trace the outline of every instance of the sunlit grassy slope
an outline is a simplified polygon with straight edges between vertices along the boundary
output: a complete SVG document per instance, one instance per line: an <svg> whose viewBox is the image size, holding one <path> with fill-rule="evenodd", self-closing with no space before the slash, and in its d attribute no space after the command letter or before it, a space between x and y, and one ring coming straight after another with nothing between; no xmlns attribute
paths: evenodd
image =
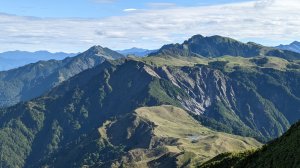
<svg viewBox="0 0 300 168"><path fill-rule="evenodd" d="M300 151L299 147L300 137L300 121L291 127L287 132L277 139L274 140L265 145L261 148L255 151L249 151L241 153L225 153L217 156L199 167L204 168L299 168L300 164Z"/></svg>
<svg viewBox="0 0 300 168"><path fill-rule="evenodd" d="M242 137L224 133L213 131L201 125L182 109L172 106L168 106L143 107L136 110L135 111L136 118L128 125L129 116L105 124L99 130L101 135L102 141L107 141L113 144L120 140L121 143L121 139L116 140L116 138L112 135L117 134L121 137L123 136L125 131L128 139L135 137L139 139L139 144L148 141L151 143L147 147L133 148L127 152L129 153L122 158L124 159L114 165L118 166L122 165L126 167L152 167L155 165L168 164L164 166L176 165L179 166L187 165L192 166L203 162L221 153L226 152L240 151L254 149L262 145L252 138ZM152 132L141 137L138 137L133 130L137 130L146 132L150 128L144 126L147 124L140 124L143 123L152 123L153 127ZM122 125L124 128L114 129L117 125ZM141 125L143 125L143 130L140 129ZM123 125L119 123L127 123Z"/></svg>
<svg viewBox="0 0 300 168"><path fill-rule="evenodd" d="M209 61L209 59L208 58L192 57L183 57L165 56L156 57L154 56L150 56L149 57L139 58L134 58L139 60L146 63L151 65L162 66L193 66L196 64L202 64L207 65Z"/></svg>
<svg viewBox="0 0 300 168"><path fill-rule="evenodd" d="M154 56L149 56L151 57L137 58L133 58L139 60L148 64L159 66L193 66L196 64L208 65L210 63L218 61L222 61L227 62L226 65L226 70L228 71L232 71L233 69L238 67L243 68L255 68L259 67L264 68L271 68L284 71L290 69L299 70L300 68L300 62L296 61L288 61L284 59L277 57L270 57L272 56L264 57L253 57L249 58L232 56L224 56L216 58L196 57L183 57L177 56L179 57L169 56L162 56L158 57ZM266 58L266 62L258 63L260 62L255 60L261 60Z"/></svg>

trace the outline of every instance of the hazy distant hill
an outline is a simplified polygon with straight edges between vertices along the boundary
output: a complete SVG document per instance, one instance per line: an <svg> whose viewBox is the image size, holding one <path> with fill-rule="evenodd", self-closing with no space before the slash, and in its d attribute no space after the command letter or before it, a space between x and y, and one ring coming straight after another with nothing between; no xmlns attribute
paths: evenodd
<svg viewBox="0 0 300 168"><path fill-rule="evenodd" d="M122 50L120 50L116 51L124 55L133 55L141 57L147 56L149 54L158 51L156 50L151 50L139 48L135 48L134 46L134 48Z"/></svg>
<svg viewBox="0 0 300 168"><path fill-rule="evenodd" d="M291 44L287 45L280 45L275 48L278 48L283 50L287 50L295 52L300 53L300 42L296 41L292 42Z"/></svg>
<svg viewBox="0 0 300 168"><path fill-rule="evenodd" d="M61 52L57 53L51 53L47 51L28 52L24 51L10 51L6 52L0 53L0 71L2 71L11 69L23 66L30 63L34 63L40 61L44 61L53 59L56 60L61 60L67 57L71 57L77 55L73 53L65 53Z"/></svg>

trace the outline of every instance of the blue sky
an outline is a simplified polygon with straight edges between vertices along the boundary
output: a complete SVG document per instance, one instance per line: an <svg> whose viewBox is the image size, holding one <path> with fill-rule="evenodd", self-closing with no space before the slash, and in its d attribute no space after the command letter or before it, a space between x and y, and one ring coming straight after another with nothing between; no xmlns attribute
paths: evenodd
<svg viewBox="0 0 300 168"><path fill-rule="evenodd" d="M0 11L4 13L13 14L21 16L49 17L60 18L70 18L74 17L79 18L100 18L125 14L123 10L132 8L137 9L142 9L161 8L173 5L189 7L190 6L208 5L229 3L246 1L248 0L163 0L165 1L157 0L96 0L11 0L7 1L0 1Z"/></svg>
<svg viewBox="0 0 300 168"><path fill-rule="evenodd" d="M2 0L0 4L0 52L12 50L24 50L28 51L45 50L53 52L63 51L66 52L81 52L93 45L100 45L114 49L122 49L134 47L153 49L158 48L165 44L172 43L180 43L192 36L196 34L201 34L205 36L216 35L231 37L244 42L252 41L266 45L271 46L290 43L296 40L300 41L300 23L297 19L300 14L300 0L294 0L203 0L135 0L26 0Z"/></svg>

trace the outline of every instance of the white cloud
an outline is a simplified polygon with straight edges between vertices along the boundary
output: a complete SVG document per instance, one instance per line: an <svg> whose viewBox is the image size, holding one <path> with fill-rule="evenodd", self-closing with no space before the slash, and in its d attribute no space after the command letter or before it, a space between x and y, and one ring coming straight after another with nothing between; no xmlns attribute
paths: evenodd
<svg viewBox="0 0 300 168"><path fill-rule="evenodd" d="M134 8L129 8L122 10L125 12L130 12L138 10Z"/></svg>
<svg viewBox="0 0 300 168"><path fill-rule="evenodd" d="M275 42L279 43L289 41L300 40L300 23L298 19L300 15L300 0L262 0L256 1L210 6L188 7L181 7L162 9L137 10L124 16L118 16L101 19L57 19L24 17L4 14L0 14L0 51L20 49L23 50L33 50L46 49L52 51L82 51L93 45L97 44L109 47L113 49L128 48L134 46L148 48L157 48L166 43L175 42L181 42L194 34L213 35L217 34L232 37L238 39L262 39L270 43Z"/></svg>

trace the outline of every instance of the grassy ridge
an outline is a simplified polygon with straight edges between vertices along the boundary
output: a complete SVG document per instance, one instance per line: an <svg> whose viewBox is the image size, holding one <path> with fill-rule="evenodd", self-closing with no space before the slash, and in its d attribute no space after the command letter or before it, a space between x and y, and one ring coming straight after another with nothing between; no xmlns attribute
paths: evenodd
<svg viewBox="0 0 300 168"><path fill-rule="evenodd" d="M164 66L175 66L179 67L186 66L193 66L197 64L205 65L209 65L214 62L226 62L225 66L225 70L231 72L229 71L233 71L237 68L252 69L256 69L257 67L264 68L270 68L283 71L290 70L295 70L299 71L300 70L300 66L299 61L295 60L296 61L290 61L277 57L268 56L268 57L261 56L248 58L236 56L224 56L215 58L195 57L185 57L177 56L179 57L169 56L161 56L157 57L151 56L153 57L137 58L130 58L136 60L141 61L147 64L157 66L159 67Z"/></svg>
<svg viewBox="0 0 300 168"><path fill-rule="evenodd" d="M250 151L242 153L228 153L222 154L216 157L204 164L199 167L204 168L287 168L285 167L294 168L298 168L300 164L300 151L299 147L300 141L300 121L291 127L284 135L277 139L272 141L266 145L259 149L255 151Z"/></svg>
<svg viewBox="0 0 300 168"><path fill-rule="evenodd" d="M183 154L179 156L179 161L189 155L191 165L195 164L198 162L202 162L214 156L218 153L222 153L226 151L238 151L245 150L258 147L261 144L255 140L251 138L245 138L224 133L216 132L209 129L201 125L186 112L179 108L172 106L159 106L155 107L146 107L140 108L136 110L137 115L144 119L152 122L155 124L154 133L156 137L177 139L177 145L165 145L172 152L179 153L183 152ZM181 165L185 163L177 163Z"/></svg>
<svg viewBox="0 0 300 168"><path fill-rule="evenodd" d="M186 112L179 108L172 106L156 106L152 107L144 107L136 109L133 115L127 115L107 123L102 127L98 129L100 134L100 140L118 148L124 146L124 152L117 161L111 161L113 165L117 167L121 166L126 167L145 167L176 166L178 167L186 165L192 166L200 163L220 153L230 151L237 151L254 149L260 146L262 144L251 138L247 138L213 131L201 125Z"/></svg>

